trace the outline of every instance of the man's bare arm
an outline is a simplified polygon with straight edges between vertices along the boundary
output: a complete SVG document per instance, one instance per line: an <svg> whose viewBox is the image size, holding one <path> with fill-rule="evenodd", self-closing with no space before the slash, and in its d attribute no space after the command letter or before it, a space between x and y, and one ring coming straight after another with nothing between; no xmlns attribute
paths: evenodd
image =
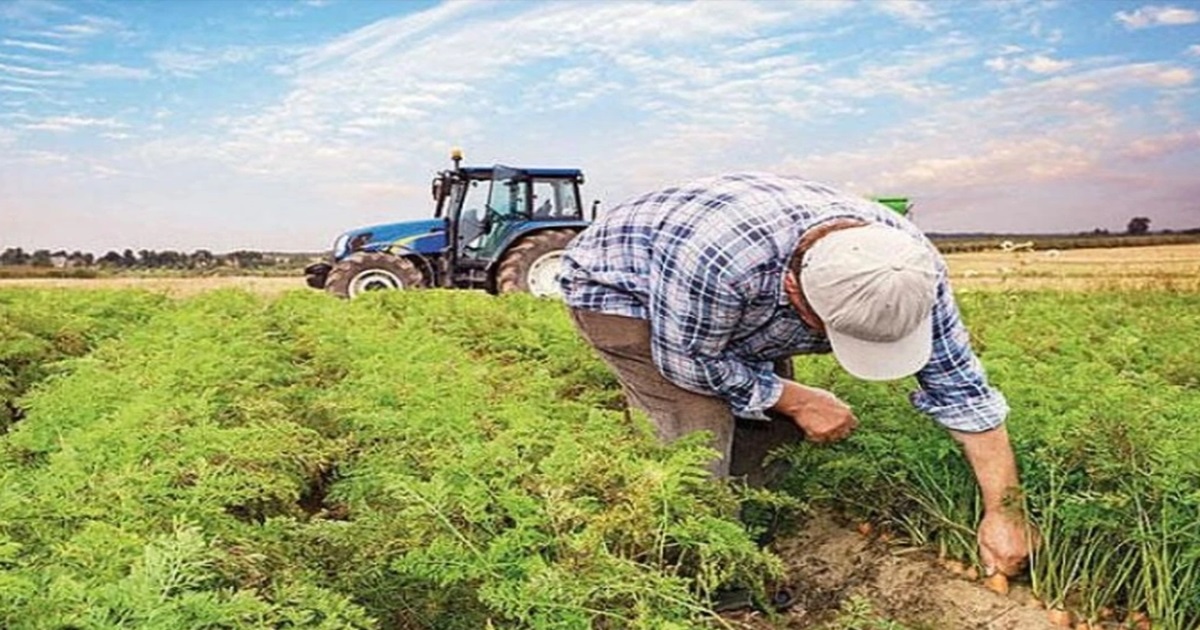
<svg viewBox="0 0 1200 630"><path fill-rule="evenodd" d="M1017 467L1005 424L997 428L979 433L950 431L954 438L960 443L977 479L983 500L985 513L979 525L978 538L981 560L987 573L996 571L1009 575L1020 571L1029 554L1026 522L1019 505L1011 505L1010 501L1017 499L1020 491Z"/></svg>

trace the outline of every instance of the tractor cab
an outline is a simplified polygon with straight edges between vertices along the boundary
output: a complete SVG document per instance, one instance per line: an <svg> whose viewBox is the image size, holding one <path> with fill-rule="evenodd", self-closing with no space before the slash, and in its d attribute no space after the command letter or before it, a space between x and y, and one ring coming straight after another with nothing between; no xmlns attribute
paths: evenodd
<svg viewBox="0 0 1200 630"><path fill-rule="evenodd" d="M576 231L586 227L580 196L580 186L584 177L578 169L515 168L497 165L490 167L469 167L442 174L434 181L435 217L445 217L448 237L446 260L457 272L454 286L488 288L497 280L494 273L507 252L517 241L547 230L562 229ZM541 274L529 280L550 291L548 284L555 281L554 277L545 275L550 266L543 265L535 270Z"/></svg>
<svg viewBox="0 0 1200 630"><path fill-rule="evenodd" d="M452 152L453 168L439 172L432 181L433 218L359 228L342 234L335 242L331 262L312 265L305 269L309 285L349 298L367 290L427 287L484 289L494 293L521 291L552 297L559 293L557 278L563 248L590 223L584 218L580 189L584 177L579 169L461 166L462 153Z"/></svg>

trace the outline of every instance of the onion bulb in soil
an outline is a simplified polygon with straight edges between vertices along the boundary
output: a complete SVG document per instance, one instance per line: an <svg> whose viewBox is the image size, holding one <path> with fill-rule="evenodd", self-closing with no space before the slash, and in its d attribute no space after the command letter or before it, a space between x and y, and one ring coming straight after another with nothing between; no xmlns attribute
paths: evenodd
<svg viewBox="0 0 1200 630"><path fill-rule="evenodd" d="M983 581L985 586L990 590L999 594L1004 595L1008 594L1009 588L1008 579L1006 575L1002 573L996 573L983 579Z"/></svg>
<svg viewBox="0 0 1200 630"><path fill-rule="evenodd" d="M1071 627L1071 613L1065 610L1056 608L1047 609L1047 615L1049 620L1053 625L1061 627Z"/></svg>

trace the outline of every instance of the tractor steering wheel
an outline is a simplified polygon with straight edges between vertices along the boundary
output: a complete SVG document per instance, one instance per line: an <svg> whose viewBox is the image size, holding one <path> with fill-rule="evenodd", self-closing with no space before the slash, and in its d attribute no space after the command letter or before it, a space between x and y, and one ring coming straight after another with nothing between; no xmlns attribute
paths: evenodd
<svg viewBox="0 0 1200 630"><path fill-rule="evenodd" d="M503 215L498 212L489 205L485 203L484 208L484 215L481 220L480 225L483 234L489 234L492 230L494 223L499 222Z"/></svg>

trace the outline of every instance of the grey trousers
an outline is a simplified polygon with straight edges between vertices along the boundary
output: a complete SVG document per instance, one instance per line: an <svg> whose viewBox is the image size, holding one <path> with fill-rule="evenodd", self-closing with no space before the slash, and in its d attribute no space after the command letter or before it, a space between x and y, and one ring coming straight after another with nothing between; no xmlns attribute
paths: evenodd
<svg viewBox="0 0 1200 630"><path fill-rule="evenodd" d="M579 309L571 309L571 317L583 338L588 341L615 373L630 404L646 412L655 426L659 438L668 443L695 431L709 431L712 436L711 445L720 455L709 467L716 477L743 477L751 485L765 485L778 470L764 469L763 460L777 446L803 440L803 433L788 417L774 416L768 421L734 418L727 402L720 398L691 392L672 383L661 374L652 359L649 321ZM791 379L791 363L789 359L776 362L776 373Z"/></svg>

